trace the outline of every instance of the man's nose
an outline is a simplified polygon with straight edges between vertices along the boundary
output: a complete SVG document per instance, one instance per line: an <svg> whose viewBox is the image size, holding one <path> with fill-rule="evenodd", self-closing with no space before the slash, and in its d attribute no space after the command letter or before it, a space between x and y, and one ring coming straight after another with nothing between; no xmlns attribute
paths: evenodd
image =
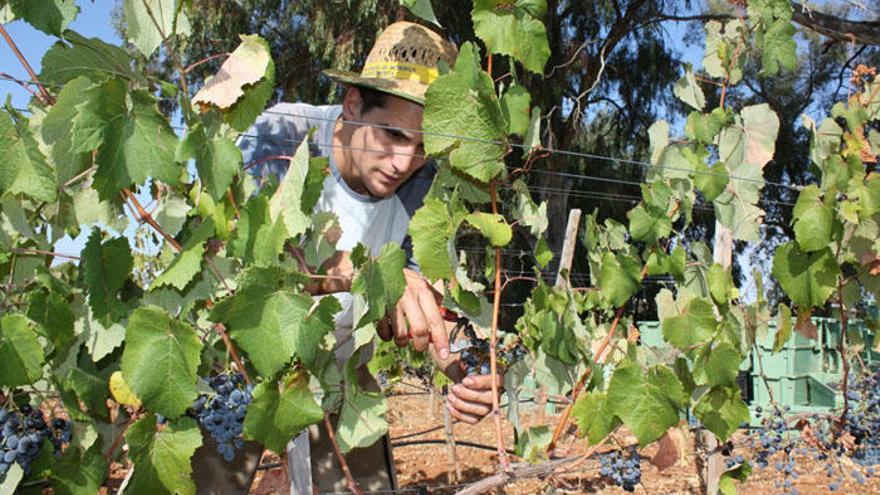
<svg viewBox="0 0 880 495"><path fill-rule="evenodd" d="M393 170L396 174L405 173L409 171L413 167L423 159L417 155L417 150L415 147L407 146L405 147L395 147L392 152L391 162Z"/></svg>

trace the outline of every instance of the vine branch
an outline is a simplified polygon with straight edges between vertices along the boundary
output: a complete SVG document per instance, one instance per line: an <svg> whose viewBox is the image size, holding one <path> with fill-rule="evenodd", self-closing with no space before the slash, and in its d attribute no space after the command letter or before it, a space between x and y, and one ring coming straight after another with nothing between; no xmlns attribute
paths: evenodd
<svg viewBox="0 0 880 495"><path fill-rule="evenodd" d="M0 33L12 50L32 80L38 88L40 95L38 99L44 105L50 106L55 104L55 99L38 80L36 73L20 51L15 43L2 24L0 24Z"/></svg>
<svg viewBox="0 0 880 495"><path fill-rule="evenodd" d="M502 470L506 472L510 470L510 464L504 444L504 439L502 430L499 397L498 368L497 357L497 332L500 306L501 286L501 248L495 247L495 258L493 306L490 346L490 372L493 378L491 386L493 406L492 412L494 421L497 447L497 452ZM498 207L496 183L492 182L489 187L493 214L498 215ZM491 67L491 55L489 59Z"/></svg>
<svg viewBox="0 0 880 495"><path fill-rule="evenodd" d="M228 351L239 369L243 375L246 383L250 384L251 380L238 354L236 349L226 331L225 326L221 323L216 323L212 328L220 335Z"/></svg>
<svg viewBox="0 0 880 495"><path fill-rule="evenodd" d="M346 478L349 490L356 495L364 495L364 493L357 482L353 477L346 461L337 442L329 416L325 410L323 421L330 441L333 446L335 454Z"/></svg>

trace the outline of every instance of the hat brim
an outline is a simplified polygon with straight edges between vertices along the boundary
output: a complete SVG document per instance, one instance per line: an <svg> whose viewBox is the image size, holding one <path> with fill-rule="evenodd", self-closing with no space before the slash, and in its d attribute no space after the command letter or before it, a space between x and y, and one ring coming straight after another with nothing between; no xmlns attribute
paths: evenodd
<svg viewBox="0 0 880 495"><path fill-rule="evenodd" d="M408 100L424 106L425 102L424 96L420 96L406 91L398 82L386 79L374 78L365 78L354 72L329 69L322 73L339 83L366 87Z"/></svg>

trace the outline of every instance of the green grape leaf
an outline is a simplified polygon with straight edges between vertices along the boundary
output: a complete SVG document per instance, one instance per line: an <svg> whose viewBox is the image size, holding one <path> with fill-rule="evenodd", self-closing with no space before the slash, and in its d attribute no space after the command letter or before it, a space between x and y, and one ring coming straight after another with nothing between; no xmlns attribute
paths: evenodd
<svg viewBox="0 0 880 495"><path fill-rule="evenodd" d="M82 333L85 340L86 348L93 362L97 363L110 354L123 343L125 336L125 327L118 323L110 324L106 326L101 322L95 319L90 310L87 315L79 319L75 323L75 331L78 335Z"/></svg>
<svg viewBox="0 0 880 495"><path fill-rule="evenodd" d="M439 154L450 150L449 161L453 167L485 183L506 171L502 160L507 150L507 125L490 76L480 68L478 47L467 41L461 48L453 71L440 77L431 84L426 93L423 123L425 152L429 154Z"/></svg>
<svg viewBox="0 0 880 495"><path fill-rule="evenodd" d="M803 253L793 241L777 247L774 255L772 273L792 302L800 308L805 309L823 306L827 300L837 287L837 278L840 273L840 268L829 248L811 253Z"/></svg>
<svg viewBox="0 0 880 495"><path fill-rule="evenodd" d="M544 237L540 237L536 243L535 252L535 258L538 262L541 268L545 268L552 259L553 259L554 255L552 251L549 247Z"/></svg>
<svg viewBox="0 0 880 495"><path fill-rule="evenodd" d="M779 119L766 103L743 108L734 125L723 128L718 138L719 160L724 163L731 177L737 177L729 182L725 191L715 198L714 203L718 220L726 227L730 228L735 239L750 241L757 241L759 237L759 228L764 212L756 206L763 186L763 168L773 157L779 124Z"/></svg>
<svg viewBox="0 0 880 495"><path fill-rule="evenodd" d="M243 259L247 263L253 263L265 265L276 262L287 238L287 231L282 219L272 222L270 218L269 204L265 196L255 196L250 199L241 210L241 216L237 224L232 238L226 247L229 255Z"/></svg>
<svg viewBox="0 0 880 495"><path fill-rule="evenodd" d="M661 324L664 336L669 343L681 350L687 350L706 343L713 337L718 324L714 312L714 307L708 299L696 297L689 301L684 309L679 315L664 319Z"/></svg>
<svg viewBox="0 0 880 495"><path fill-rule="evenodd" d="M180 231L186 221L188 213L192 209L184 197L169 190L161 196L158 201L158 205L154 211L153 216L164 232L172 236L176 236Z"/></svg>
<svg viewBox="0 0 880 495"><path fill-rule="evenodd" d="M306 180L309 173L309 153L308 140L304 139L298 146L285 174L269 202L270 219L274 223L280 218L286 228L288 237L295 237L304 233L311 224L310 216L305 213L302 206L302 198Z"/></svg>
<svg viewBox="0 0 880 495"><path fill-rule="evenodd" d="M731 344L724 342L710 349L706 349L705 356L697 361L693 375L698 385L706 384L711 387L720 386L735 386L740 364L744 358Z"/></svg>
<svg viewBox="0 0 880 495"><path fill-rule="evenodd" d="M535 73L541 74L550 54L550 50L545 26L541 19L547 12L546 0L519 0L512 2L508 0L475 0L472 15L475 34L484 42L491 52L510 56L522 63L525 68Z"/></svg>
<svg viewBox="0 0 880 495"><path fill-rule="evenodd" d="M335 246L341 235L341 228L339 227L338 218L334 212L317 212L311 219L312 225L310 235L307 236L303 245L303 252L307 265L313 267L319 267L336 252Z"/></svg>
<svg viewBox="0 0 880 495"><path fill-rule="evenodd" d="M675 96L685 103L697 110L701 112L705 105L705 96L697 81L693 71L690 67L686 67L685 75L679 79L673 88L673 92Z"/></svg>
<svg viewBox="0 0 880 495"><path fill-rule="evenodd" d="M170 39L173 35L189 35L191 30L188 18L181 8L177 8L178 1L174 0L125 0L124 7L124 15L127 36L134 46L145 56L149 58L164 40Z"/></svg>
<svg viewBox="0 0 880 495"><path fill-rule="evenodd" d="M532 107L529 124L527 131L523 139L523 158L527 157L533 151L541 146L541 128L540 124L541 120L541 109L537 106Z"/></svg>
<svg viewBox="0 0 880 495"><path fill-rule="evenodd" d="M223 110L229 109L245 95L245 87L253 85L266 77L272 59L267 43L257 35L242 35L240 44L224 62L216 75L208 79L205 84L193 98L193 104L211 105Z"/></svg>
<svg viewBox="0 0 880 495"><path fill-rule="evenodd" d="M729 387L725 388L715 387L705 394L695 406L694 411L698 419L723 442L727 440L733 432L737 430L741 424L749 420L749 411L747 405L741 400L739 387Z"/></svg>
<svg viewBox="0 0 880 495"><path fill-rule="evenodd" d="M501 106L504 117L508 123L507 134L514 134L522 137L527 134L530 123L530 112L531 96L527 90L520 85L512 85L505 93L501 100Z"/></svg>
<svg viewBox="0 0 880 495"><path fill-rule="evenodd" d="M98 369L88 356L83 356L78 359L75 367L71 368L64 380L65 387L75 393L77 400L84 404L90 416L109 420L109 411L107 405L109 394L108 382L115 366Z"/></svg>
<svg viewBox="0 0 880 495"><path fill-rule="evenodd" d="M431 0L400 0L400 4L407 8L411 13L420 18L439 27L441 27L432 8Z"/></svg>
<svg viewBox="0 0 880 495"><path fill-rule="evenodd" d="M708 114L703 114L697 111L691 112L689 115L685 125L686 136L705 144L712 144L723 126L727 124L732 117L731 113L720 108L715 108Z"/></svg>
<svg viewBox="0 0 880 495"><path fill-rule="evenodd" d="M620 419L611 412L612 406L608 401L605 393L593 390L579 397L572 408L571 412L572 420L577 425L580 436L586 436L590 445L595 445L612 432L620 423Z"/></svg>
<svg viewBox="0 0 880 495"><path fill-rule="evenodd" d="M37 338L38 335L29 320L22 315L16 314L6 314L0 320L0 386L7 387L15 387L34 383L41 378L44 359L43 350Z"/></svg>
<svg viewBox="0 0 880 495"><path fill-rule="evenodd" d="M220 201L225 194L234 177L242 170L242 157L240 149L228 138L215 135L200 122L188 128L185 138L180 141L176 154L176 160L184 162L193 158L200 179L211 196L216 201Z"/></svg>
<svg viewBox="0 0 880 495"><path fill-rule="evenodd" d="M352 283L351 293L362 295L366 301L366 309L353 329L358 329L368 324L379 320L392 311L406 288L406 281L403 273L406 263L406 254L399 246L393 243L385 244L376 260L368 260L360 268Z"/></svg>
<svg viewBox="0 0 880 495"><path fill-rule="evenodd" d="M135 493L149 493L191 495L196 495L196 487L192 477L191 457L202 444L202 436L195 420L185 417L167 424L162 430L157 430L155 414L148 414L133 424L125 434L126 441L130 447L130 456L134 464L134 473L128 484L128 491Z"/></svg>
<svg viewBox="0 0 880 495"><path fill-rule="evenodd" d="M623 423L639 440L640 446L644 447L662 436L668 428L679 423L679 404L684 393L681 384L670 369L664 366L654 366L646 374L638 364L630 362L621 364L613 373L608 387L607 398L608 408L613 414L621 419Z"/></svg>
<svg viewBox="0 0 880 495"><path fill-rule="evenodd" d="M0 155L3 159L0 169L0 196L7 194L24 194L40 201L49 202L54 202L57 196L56 191L55 172L47 162L30 130L26 119L20 114L7 106L5 110L0 111Z"/></svg>
<svg viewBox="0 0 880 495"><path fill-rule="evenodd" d="M834 226L834 214L831 207L827 206L821 197L821 192L816 185L811 185L802 189L792 212L794 226L795 238L800 249L806 252L818 251L828 246L831 241L832 230Z"/></svg>
<svg viewBox="0 0 880 495"><path fill-rule="evenodd" d="M547 202L543 201L539 206L533 201L527 185L522 180L515 180L510 188L516 193L516 205L514 211L514 218L519 221L519 224L528 227L533 236L541 236L546 230L549 225L549 221L547 217Z"/></svg>
<svg viewBox="0 0 880 495"><path fill-rule="evenodd" d="M133 70L134 64L132 57L121 48L104 42L97 38L86 38L72 31L68 30L63 34L69 45L61 42L56 43L43 57L41 62L42 70L39 79L43 84L56 85L62 85L80 76L84 76L94 81L100 81L110 77L117 77L129 80L142 81L144 77Z"/></svg>
<svg viewBox="0 0 880 495"><path fill-rule="evenodd" d="M93 495L99 492L107 475L109 466L101 451L99 443L95 443L85 449L78 447L70 447L65 449L61 457L53 462L50 477L53 481L53 491L59 495Z"/></svg>
<svg viewBox="0 0 880 495"><path fill-rule="evenodd" d="M792 336L792 314L790 308L783 303L780 303L778 307L777 320L777 330L774 336L773 353L777 353L784 348L785 345Z"/></svg>
<svg viewBox="0 0 880 495"><path fill-rule="evenodd" d="M710 267L707 275L710 294L715 303L719 305L725 305L732 299L732 292L735 287L731 272L719 264L715 263Z"/></svg>
<svg viewBox="0 0 880 495"><path fill-rule="evenodd" d="M767 76L776 75L779 71L780 65L787 70L794 70L797 65L797 47L794 37L796 30L793 24L789 20L779 19L770 24L763 32L762 43L762 66L761 75Z"/></svg>
<svg viewBox="0 0 880 495"><path fill-rule="evenodd" d="M125 283L132 271L133 261L129 244L127 239L123 237L115 238L101 243L101 232L98 228L94 228L81 254L83 275L88 291L88 299L89 305L95 318L100 320L115 321L125 315L126 309L123 303L118 297L118 293Z"/></svg>
<svg viewBox="0 0 880 495"><path fill-rule="evenodd" d="M636 260L624 254L616 255L607 251L602 257L601 268L598 280L598 284L604 296L612 306L619 307L626 303L637 290L641 282L640 274L641 268Z"/></svg>
<svg viewBox="0 0 880 495"><path fill-rule="evenodd" d="M552 432L549 426L545 425L540 425L531 427L520 435L515 448L515 453L529 463L536 463L546 458L546 449L550 444L552 437Z"/></svg>
<svg viewBox="0 0 880 495"><path fill-rule="evenodd" d="M695 170L694 181L695 186L700 190L707 201L714 201L725 189L729 182L729 178L726 167L722 162L716 162L710 169L702 160L697 166Z"/></svg>
<svg viewBox="0 0 880 495"><path fill-rule="evenodd" d="M466 215L465 221L472 226L476 228L487 238L492 246L500 248L506 246L512 239L512 230L501 215L482 212L477 212Z"/></svg>
<svg viewBox="0 0 880 495"><path fill-rule="evenodd" d="M86 153L73 151L72 122L78 112L76 108L82 101L82 94L93 85L92 81L85 77L78 77L65 84L56 98L56 102L49 111L44 120L41 129L43 140L51 146L50 156L54 160L56 167L56 179L58 184L63 184L83 171L91 162L91 157ZM77 192L90 191L90 189L84 189ZM79 222L90 224L92 222Z"/></svg>
<svg viewBox="0 0 880 495"><path fill-rule="evenodd" d="M651 159L650 161L652 165L658 165L661 157L665 149L669 143L669 124L664 120L655 121L649 128L648 131L651 153Z"/></svg>
<svg viewBox="0 0 880 495"><path fill-rule="evenodd" d="M656 243L659 239L664 238L669 236L672 230L672 220L668 218L665 211L654 208L646 208L644 204L639 204L627 213L630 225L630 232L635 240L644 242L650 245Z"/></svg>
<svg viewBox="0 0 880 495"><path fill-rule="evenodd" d="M74 329L74 315L67 300L59 294L43 290L32 292L28 299L28 306L27 317L40 325L38 329L48 340L52 344L53 352L56 356L61 354L75 338Z"/></svg>
<svg viewBox="0 0 880 495"><path fill-rule="evenodd" d="M303 329L297 333L295 344L295 355L304 366L316 373L319 362L320 350L323 338L335 329L335 317L343 309L336 297L323 297L318 300L317 306L313 306L303 322Z"/></svg>
<svg viewBox="0 0 880 495"><path fill-rule="evenodd" d="M346 363L346 384L339 419L336 428L336 434L340 449L344 454L355 448L370 446L387 432L388 426L385 416L387 409L387 403L385 397L381 393L369 392L361 389L358 385L357 371L358 353Z"/></svg>
<svg viewBox="0 0 880 495"><path fill-rule="evenodd" d="M196 275L200 273L205 250L205 243L214 233L214 221L209 217L201 223L193 232L184 244L180 252L171 263L153 282L151 289L165 285L170 285L182 291Z"/></svg>
<svg viewBox="0 0 880 495"><path fill-rule="evenodd" d="M234 295L216 304L209 316L211 321L223 323L229 328L231 336L247 353L257 370L264 376L271 376L278 372L296 355L310 361L324 337L333 327L331 318L328 323L326 315L339 307L337 301L324 297L318 305L311 296L278 289L289 284L284 278L287 274L274 267L253 267L242 272L238 279L239 287Z"/></svg>
<svg viewBox="0 0 880 495"><path fill-rule="evenodd" d="M320 405L316 401L308 386L308 380L294 379L289 381L285 378L279 391L279 381L269 381L260 383L254 388L252 401L249 405L244 425L244 434L246 438L258 441L271 450L277 453L283 453L289 440L297 435L304 428L323 420L324 413Z"/></svg>
<svg viewBox="0 0 880 495"><path fill-rule="evenodd" d="M131 314L126 331L126 343L121 360L121 371L126 382L147 408L170 418L176 418L184 413L197 397L196 380L202 346L197 333L191 326L173 318L162 309L155 307L140 307Z"/></svg>
<svg viewBox="0 0 880 495"><path fill-rule="evenodd" d="M141 90L129 91L127 81L115 78L88 90L83 95L84 102L78 108L80 113L74 120L73 134L75 151L85 151L98 150L96 160L98 169L95 175L94 186L102 200L114 197L118 191L134 184L140 184L151 178L174 186L179 182L182 169L175 161L175 150L179 141L165 118L157 109L156 100L151 94Z"/></svg>
<svg viewBox="0 0 880 495"><path fill-rule="evenodd" d="M439 279L451 279L454 275L453 267L457 265L457 261L451 254L455 252L450 249L456 232L461 221L461 217L456 219L457 215L451 215L447 203L433 198L427 198L423 206L417 210L410 223L408 232L412 239L413 247L413 255L421 270L422 274L432 281Z"/></svg>
<svg viewBox="0 0 880 495"><path fill-rule="evenodd" d="M66 28L77 16L80 11L79 7L75 5L75 0L9 0L8 5L15 16L23 20L35 28L45 33L53 36L62 37Z"/></svg>

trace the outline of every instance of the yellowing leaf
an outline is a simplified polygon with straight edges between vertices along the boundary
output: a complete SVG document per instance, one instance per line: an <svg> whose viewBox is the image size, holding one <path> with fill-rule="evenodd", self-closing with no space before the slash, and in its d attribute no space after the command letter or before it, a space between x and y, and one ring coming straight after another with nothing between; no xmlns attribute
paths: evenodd
<svg viewBox="0 0 880 495"><path fill-rule="evenodd" d="M135 393L131 390L120 371L114 371L110 377L109 384L109 388L114 400L120 404L130 406L136 409L140 408L142 403Z"/></svg>

